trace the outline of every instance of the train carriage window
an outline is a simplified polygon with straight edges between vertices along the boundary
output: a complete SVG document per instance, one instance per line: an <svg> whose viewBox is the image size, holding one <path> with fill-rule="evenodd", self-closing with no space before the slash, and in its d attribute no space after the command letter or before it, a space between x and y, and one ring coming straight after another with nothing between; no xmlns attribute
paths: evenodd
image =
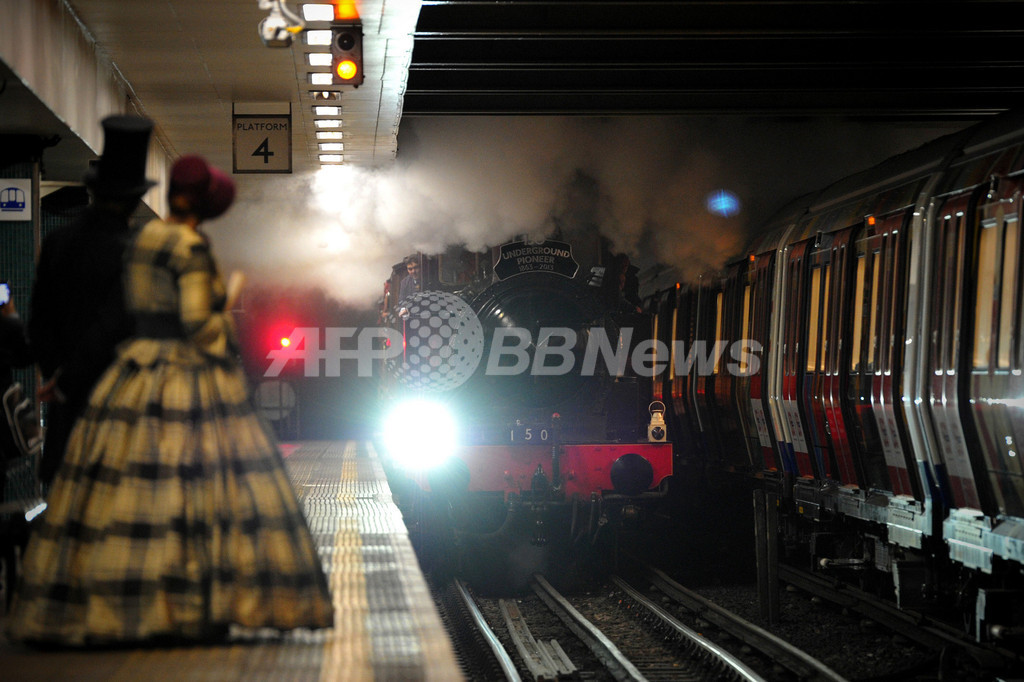
<svg viewBox="0 0 1024 682"><path fill-rule="evenodd" d="M937 262L939 264L935 274L935 280L940 288L940 295L933 299L933 313L932 318L935 322L932 340L934 362L932 368L935 373L952 370L956 367L955 358L958 350L955 330L959 329L961 309L958 293L962 285L962 264L963 252L961 242L964 214L958 211L955 215L946 214L942 224L942 235Z"/></svg>
<svg viewBox="0 0 1024 682"><path fill-rule="evenodd" d="M866 296L865 288L866 278L866 267L867 259L865 253L858 253L855 271L854 306L853 311L853 325L851 341L850 372L860 372L862 361L861 355L863 328L864 310L863 306Z"/></svg>
<svg viewBox="0 0 1024 682"><path fill-rule="evenodd" d="M888 368L890 344L888 340L888 314L891 304L891 295L890 286L892 270L892 262L887 235L882 235L879 249L876 256L878 263L876 267L878 292L878 319L876 331L878 338L877 352L875 370L879 372L885 372Z"/></svg>
<svg viewBox="0 0 1024 682"><path fill-rule="evenodd" d="M878 341L879 285L881 274L879 251L872 251L870 255L871 278L870 309L869 325L867 343L867 365L865 369L869 372L874 372L879 365L878 360Z"/></svg>
<svg viewBox="0 0 1024 682"><path fill-rule="evenodd" d="M890 251L890 264L887 279L887 333L890 340L887 356L886 372L891 373L901 362L903 356L906 327L904 318L906 313L905 305L906 297L905 291L906 283L904 276L907 267L906 254L906 239L900 235L900 228L907 217L905 214L892 221L885 237Z"/></svg>
<svg viewBox="0 0 1024 682"><path fill-rule="evenodd" d="M752 288L750 284L744 285L743 300L743 313L740 340L744 343L743 353L739 362L739 371L741 375L746 375L749 365L749 356L751 352L749 346L749 342L752 317L754 313L751 307L751 292Z"/></svg>
<svg viewBox="0 0 1024 682"><path fill-rule="evenodd" d="M769 260L769 266L758 268L751 294L752 312L750 327L751 338L762 344L762 352L767 348L770 334L768 330L770 324L772 301L772 276L774 272L773 261ZM763 372L766 368L766 362L760 365Z"/></svg>
<svg viewBox="0 0 1024 682"><path fill-rule="evenodd" d="M1012 346L1014 339L1014 324L1015 296L1019 274L1019 222L1016 215L1005 217L1003 245L1003 264L1001 276L1001 285L997 361L997 366L1001 369L1011 368Z"/></svg>
<svg viewBox="0 0 1024 682"><path fill-rule="evenodd" d="M445 252L437 256L437 280L442 284L451 286L464 285L489 276L486 264L490 262L490 258L485 254L469 251L460 246L449 246Z"/></svg>
<svg viewBox="0 0 1024 682"><path fill-rule="evenodd" d="M813 266L811 273L811 283L809 299L809 316L807 328L806 359L806 372L812 372L816 371L819 339L819 318L821 290L821 270L820 266Z"/></svg>
<svg viewBox="0 0 1024 682"><path fill-rule="evenodd" d="M676 304L672 307L670 337L670 358L669 358L672 381L672 393L674 397L678 395L682 385L682 377L679 376L676 370L677 364L677 343L681 341L685 343L686 339L682 337L681 331L679 328L679 321L681 318L678 299L678 284L676 294L677 299Z"/></svg>
<svg viewBox="0 0 1024 682"><path fill-rule="evenodd" d="M765 270L762 276L758 291L763 293L757 297L761 302L759 320L755 327L756 337L767 345L770 335L771 316L773 307L774 275L775 268L772 266Z"/></svg>
<svg viewBox="0 0 1024 682"><path fill-rule="evenodd" d="M940 271L948 257L947 250L949 222L947 217L942 221L936 247L935 269L932 276L932 290L935 295L930 296L930 308L929 315L932 322L932 328L929 339L930 349L929 355L931 372L937 373L941 370L943 354L942 327L947 300L949 283L944 273Z"/></svg>
<svg viewBox="0 0 1024 682"><path fill-rule="evenodd" d="M829 299L828 294L830 287L831 266L825 264L824 269L824 283L821 295L822 318L821 327L821 346L819 356L819 371L825 372L826 367L826 356L829 346Z"/></svg>
<svg viewBox="0 0 1024 682"><path fill-rule="evenodd" d="M718 292L716 295L716 310L715 331L714 340L717 348L717 344L722 338L722 323L724 296L724 292ZM720 372L721 360L721 355L716 353L714 368L713 372L716 376Z"/></svg>
<svg viewBox="0 0 1024 682"><path fill-rule="evenodd" d="M953 244L955 257L946 263L947 277L955 283L953 287L949 305L953 314L947 315L948 321L947 335L948 343L947 369L955 369L958 365L961 323L961 317L963 313L963 305L959 298L959 292L964 291L965 259L966 248L964 243L966 230L965 225L966 218L964 212L958 212L956 222L956 228L952 236L956 240Z"/></svg>
<svg viewBox="0 0 1024 682"><path fill-rule="evenodd" d="M826 367L830 376L838 375L842 369L840 354L844 336L842 328L844 321L839 314L843 309L842 303L849 294L845 286L843 274L846 270L846 261L848 257L848 249L845 245L833 251L832 262L837 273L836 279L831 281L831 288L828 294L827 304L829 312L828 317L830 324L826 341L827 353Z"/></svg>
<svg viewBox="0 0 1024 682"><path fill-rule="evenodd" d="M803 313L803 300L801 294L802 279L800 275L803 263L802 257L791 262L786 290L786 322L784 326L785 341L784 354L783 375L792 376L797 373L800 344L800 320Z"/></svg>
<svg viewBox="0 0 1024 682"><path fill-rule="evenodd" d="M679 375L677 369L677 344L681 342L685 344L688 340L684 330L680 328L681 321L687 319L685 311L681 311L681 307L685 305L684 294L677 283L675 293L675 304L672 309L671 337L670 350L670 363L672 382L672 394L675 399L683 394L684 378Z"/></svg>
<svg viewBox="0 0 1024 682"><path fill-rule="evenodd" d="M976 291L975 310L973 368L984 369L989 367L991 359L992 337L992 328L994 308L995 282L998 276L996 263L998 240L998 231L995 221L987 221L982 226L979 242L978 255L978 282Z"/></svg>

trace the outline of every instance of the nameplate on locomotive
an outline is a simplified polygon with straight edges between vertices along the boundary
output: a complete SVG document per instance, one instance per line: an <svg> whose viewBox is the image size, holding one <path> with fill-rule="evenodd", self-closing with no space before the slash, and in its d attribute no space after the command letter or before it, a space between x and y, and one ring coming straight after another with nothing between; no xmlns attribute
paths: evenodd
<svg viewBox="0 0 1024 682"><path fill-rule="evenodd" d="M546 272L560 275L572 279L578 271L579 265L573 257L570 244L560 241L546 240L541 243L530 243L522 241L508 243L501 246L498 258L492 270L500 281L520 274L536 272Z"/></svg>

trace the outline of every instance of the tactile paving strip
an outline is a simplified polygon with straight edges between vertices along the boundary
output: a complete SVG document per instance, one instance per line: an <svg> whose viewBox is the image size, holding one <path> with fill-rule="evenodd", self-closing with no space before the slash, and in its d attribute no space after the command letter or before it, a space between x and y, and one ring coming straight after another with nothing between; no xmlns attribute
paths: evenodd
<svg viewBox="0 0 1024 682"><path fill-rule="evenodd" d="M289 455L288 468L306 510L308 523L321 552L330 583L336 611L335 629L320 636L324 636L321 680L376 679L384 680L457 679L461 677L449 642L417 564L401 515L392 500L381 465L369 444L351 441L343 443L308 443Z"/></svg>

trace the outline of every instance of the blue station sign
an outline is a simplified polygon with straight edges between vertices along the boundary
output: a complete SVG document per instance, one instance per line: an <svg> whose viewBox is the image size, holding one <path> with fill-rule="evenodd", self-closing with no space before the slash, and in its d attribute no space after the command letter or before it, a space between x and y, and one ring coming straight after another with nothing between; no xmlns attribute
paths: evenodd
<svg viewBox="0 0 1024 682"><path fill-rule="evenodd" d="M0 221L32 221L32 179L0 179Z"/></svg>

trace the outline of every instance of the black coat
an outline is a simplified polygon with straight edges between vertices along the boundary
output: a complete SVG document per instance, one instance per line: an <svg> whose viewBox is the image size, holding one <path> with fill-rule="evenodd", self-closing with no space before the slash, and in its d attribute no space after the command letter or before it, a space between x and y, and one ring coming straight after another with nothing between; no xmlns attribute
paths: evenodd
<svg viewBox="0 0 1024 682"><path fill-rule="evenodd" d="M399 302L405 301L414 294L420 291L420 280L410 274L401 280L399 292Z"/></svg>
<svg viewBox="0 0 1024 682"><path fill-rule="evenodd" d="M62 457L67 438L75 420L84 408L93 385L113 360L117 344L129 336L132 326L125 308L122 278L124 253L132 235L127 218L91 205L77 221L50 234L43 240L33 289L28 328L30 343L45 382L58 373L57 388L66 399L65 403L51 403L47 415L47 429L41 473L44 480L51 480Z"/></svg>
<svg viewBox="0 0 1024 682"><path fill-rule="evenodd" d="M13 382L13 369L29 366L32 362L32 357L26 337L25 327L20 317L13 315L0 315L0 396Z"/></svg>

